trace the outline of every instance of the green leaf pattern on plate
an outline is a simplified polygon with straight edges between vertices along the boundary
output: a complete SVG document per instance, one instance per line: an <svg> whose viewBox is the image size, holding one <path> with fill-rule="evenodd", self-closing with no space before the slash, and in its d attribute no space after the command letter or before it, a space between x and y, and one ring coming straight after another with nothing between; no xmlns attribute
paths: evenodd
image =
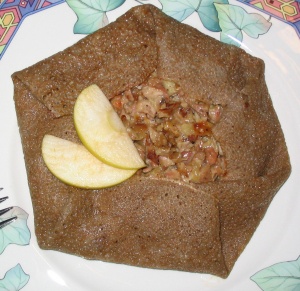
<svg viewBox="0 0 300 291"><path fill-rule="evenodd" d="M181 22L184 20L194 12L197 12L201 21L205 28L211 31L216 32L222 31L219 24L218 14L214 4L215 1L211 0L191 0L187 1L183 0L159 0L162 5L162 10L163 12ZM228 3L228 0L217 0L218 3Z"/></svg>
<svg viewBox="0 0 300 291"><path fill-rule="evenodd" d="M281 262L266 268L258 272L250 278L263 290L266 291L295 291L300 290L300 256L298 259L294 261Z"/></svg>
<svg viewBox="0 0 300 291"><path fill-rule="evenodd" d="M219 21L218 12L215 7L214 3L227 4L228 4L228 0L220 0L216 1L208 0L202 0L200 5L198 11L197 11L201 21L205 28L213 32L217 32L221 31L221 29Z"/></svg>
<svg viewBox="0 0 300 291"><path fill-rule="evenodd" d="M271 23L262 16L255 13L249 13L241 7L239 6L229 4L228 0L187 0L189 1L181 0L160 0L163 12L179 21L183 21L194 12L197 12L200 19L204 27L210 31L215 32L220 32L220 40L226 43L240 46L243 39L243 32L244 32L253 38L258 38L258 36L267 32L271 28Z"/></svg>
<svg viewBox="0 0 300 291"><path fill-rule="evenodd" d="M168 15L181 22L195 12L198 14L200 20L205 28L213 32L220 32L220 41L238 46L240 46L243 39L243 32L254 38L258 38L258 36L267 32L271 28L271 23L262 16L255 13L249 13L239 6L229 4L228 0L159 0L162 6L162 11ZM83 34L90 34L109 23L106 12L116 9L123 4L126 0L65 0L77 16L77 20L74 26L74 33ZM151 1L140 1L136 0L136 2L142 5L146 3L151 3Z"/></svg>
<svg viewBox="0 0 300 291"><path fill-rule="evenodd" d="M193 12L198 11L200 4L201 1L197 0L188 0L190 1L182 0L159 0L162 5L162 11L168 15L181 22L191 15Z"/></svg>
<svg viewBox="0 0 300 291"><path fill-rule="evenodd" d="M233 43L235 39L239 42L242 42L243 38L242 30L248 35L253 38L258 38L262 34L266 33L271 27L271 23L259 14L251 13L247 13L242 7L234 5L214 3L215 6L218 12L219 22L220 26L222 30L221 35L221 41L228 43Z"/></svg>
<svg viewBox="0 0 300 291"><path fill-rule="evenodd" d="M29 229L27 225L27 221L28 215L22 208L16 207L12 207L14 208L0 217L0 221L16 216L17 216L17 219L13 222L1 229L0 230L0 254L3 252L7 245L12 244L22 245L26 245L29 244L30 239L31 235Z"/></svg>
<svg viewBox="0 0 300 291"><path fill-rule="evenodd" d="M17 265L8 271L6 273L3 279L0 280L0 291L16 291L20 290L28 283L30 276L25 273L22 268L20 264L17 264Z"/></svg>
<svg viewBox="0 0 300 291"><path fill-rule="evenodd" d="M68 4L77 15L77 21L74 27L74 33L83 34L87 34L91 33L104 26L108 24L108 20L106 12L110 11L122 5L126 0L65 0Z"/></svg>

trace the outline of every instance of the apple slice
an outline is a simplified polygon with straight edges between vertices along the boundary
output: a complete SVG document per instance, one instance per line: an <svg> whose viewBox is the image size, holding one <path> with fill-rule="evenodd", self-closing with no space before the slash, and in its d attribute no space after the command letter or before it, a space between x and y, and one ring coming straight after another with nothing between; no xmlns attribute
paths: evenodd
<svg viewBox="0 0 300 291"><path fill-rule="evenodd" d="M103 163L94 156L82 145L50 135L45 135L42 144L42 155L46 165L52 174L65 183L77 187L91 189L97 189L112 186L122 182L132 176L137 170L130 170L115 168Z"/></svg>
<svg viewBox="0 0 300 291"><path fill-rule="evenodd" d="M91 85L82 91L76 101L74 109L74 123L78 135L85 147L95 156L105 163L117 168L130 169L138 169L144 167L145 165L127 132L125 127L109 101L100 88L96 85Z"/></svg>

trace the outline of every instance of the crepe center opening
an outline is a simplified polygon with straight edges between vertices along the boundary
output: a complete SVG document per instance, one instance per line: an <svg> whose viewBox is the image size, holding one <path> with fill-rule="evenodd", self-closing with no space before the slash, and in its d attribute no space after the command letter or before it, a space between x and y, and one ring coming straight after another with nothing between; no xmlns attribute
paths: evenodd
<svg viewBox="0 0 300 291"><path fill-rule="evenodd" d="M225 158L220 145L218 141L214 138L212 129L214 125L220 121L222 113L222 106L218 104L210 104L200 101L188 104L181 87L172 81L161 79L157 77L154 73L147 81L140 85L127 90L111 99L111 103L123 122L141 157L145 162L147 167L139 171L142 175L152 176L195 183L199 183L211 181L218 179L226 174L226 167Z"/></svg>

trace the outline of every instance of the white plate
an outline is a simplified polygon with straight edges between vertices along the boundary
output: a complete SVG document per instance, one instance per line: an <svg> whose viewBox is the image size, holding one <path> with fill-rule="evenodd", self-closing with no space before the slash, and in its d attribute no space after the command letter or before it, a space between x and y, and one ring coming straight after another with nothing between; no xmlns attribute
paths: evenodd
<svg viewBox="0 0 300 291"><path fill-rule="evenodd" d="M262 58L266 64L266 79L272 99L284 132L292 164L292 174L276 196L250 242L236 263L229 277L225 280L209 275L172 271L153 270L95 261L89 261L76 257L52 251L44 251L38 248L34 232L33 215L25 168L13 101L13 85L10 77L13 72L20 70L67 47L84 36L72 33L77 17L67 4L63 3L31 15L25 19L0 60L0 187L5 188L0 192L0 196L10 196L9 200L5 201L0 208L15 204L29 213L28 224L31 234L30 244L24 246L9 244L0 256L0 279L4 277L6 272L18 264L30 278L22 290L45 291L49 290L63 291L67 290L78 291L89 290L114 291L157 290L155 291L178 290L192 291L207 290L260 290L259 286L249 278L261 270L277 263L297 260L300 254L300 233L299 229L300 215L300 192L299 188L300 160L300 39L293 27L273 17L269 20L272 24L270 31L256 39L251 38L244 34L242 47L252 55ZM110 22L134 5L139 5L137 1L126 0L123 5L107 14ZM195 12L184 21L217 38L221 37L218 33L211 33L204 28ZM235 1L234 5L242 6L248 12L261 14L268 19L268 15ZM160 5L158 1L143 1L149 3ZM0 13L0 29L2 15Z"/></svg>

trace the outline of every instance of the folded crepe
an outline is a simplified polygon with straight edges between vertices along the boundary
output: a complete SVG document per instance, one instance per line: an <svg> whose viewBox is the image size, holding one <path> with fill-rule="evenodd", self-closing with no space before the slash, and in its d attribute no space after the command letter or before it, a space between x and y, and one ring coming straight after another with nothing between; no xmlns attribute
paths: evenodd
<svg viewBox="0 0 300 291"><path fill-rule="evenodd" d="M92 259L144 267L206 273L226 278L262 219L273 197L288 177L290 172L290 162L283 134L271 101L264 78L264 64L262 60L251 56L237 47L224 44L205 35L193 28L178 22L151 5L142 5L132 9L112 23L81 40L73 46L13 75L15 89L14 96L34 212L35 230L39 246L43 249L51 249ZM86 190L66 185L51 174L44 164L41 153L41 143L45 134L50 134L79 143L73 123L73 107L77 97L82 90L92 84L97 84L109 99L145 81L154 71L158 77L178 83L186 94L188 103L196 100L223 105L222 120L213 129L213 134L220 143L226 159L227 174L219 179L198 184L146 176L138 173L125 182L109 188L97 190Z"/></svg>

